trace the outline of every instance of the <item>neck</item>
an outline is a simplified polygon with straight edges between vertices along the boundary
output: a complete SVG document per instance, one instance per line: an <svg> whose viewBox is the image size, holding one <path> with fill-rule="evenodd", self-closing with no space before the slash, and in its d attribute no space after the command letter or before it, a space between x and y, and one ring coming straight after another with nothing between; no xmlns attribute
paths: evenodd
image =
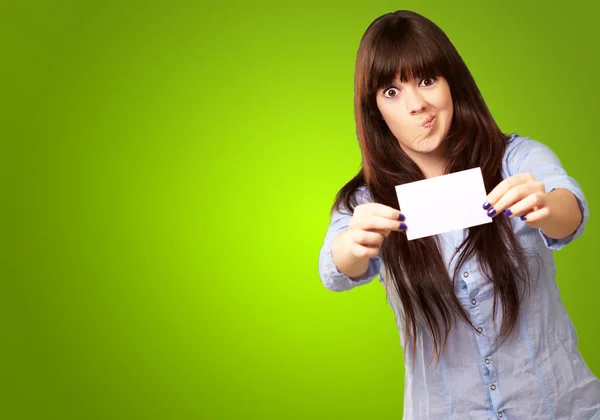
<svg viewBox="0 0 600 420"><path fill-rule="evenodd" d="M425 167L421 165L419 165L419 167L425 178L431 178L439 176L444 175L444 166L443 164L435 167L428 167L430 166Z"/></svg>
<svg viewBox="0 0 600 420"><path fill-rule="evenodd" d="M427 153L416 153L412 151L405 150L405 152L412 161L419 167L425 178L431 178L444 175L445 168L447 161L443 150L436 150L435 152Z"/></svg>

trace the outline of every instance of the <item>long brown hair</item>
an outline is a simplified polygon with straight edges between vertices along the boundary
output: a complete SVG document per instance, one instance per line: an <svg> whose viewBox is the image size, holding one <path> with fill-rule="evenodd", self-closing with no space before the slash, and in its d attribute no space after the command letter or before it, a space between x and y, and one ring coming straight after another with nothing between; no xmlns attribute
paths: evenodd
<svg viewBox="0 0 600 420"><path fill-rule="evenodd" d="M481 167L487 191L502 181L502 162L508 138L498 127L488 109L470 72L452 43L438 26L423 16L409 11L397 11L382 16L373 21L361 39L356 59L355 80L355 117L362 158L361 170L337 194L333 208L343 205L352 212L358 203L355 195L358 188L365 185L375 202L400 209L394 186L424 179L421 170L401 149L397 140L384 123L376 103L376 94L380 88L389 86L398 72L402 81L440 76L446 79L450 87L454 110L452 122L446 140L448 155L444 174ZM407 341L412 339L414 354L419 323L430 334L434 344L434 355L438 359L446 346L448 334L457 317L474 326L457 298L436 237L429 237L408 241L404 233L394 232L382 244L381 255L391 279L386 278L386 290L391 282L401 301ZM454 279L463 263L474 257L478 259L482 274L494 284L494 319L501 304L502 320L498 338L509 338L518 320L520 300L529 283L526 254L515 237L509 219L500 215L491 223L469 228L469 234L452 258L462 249L455 266Z"/></svg>

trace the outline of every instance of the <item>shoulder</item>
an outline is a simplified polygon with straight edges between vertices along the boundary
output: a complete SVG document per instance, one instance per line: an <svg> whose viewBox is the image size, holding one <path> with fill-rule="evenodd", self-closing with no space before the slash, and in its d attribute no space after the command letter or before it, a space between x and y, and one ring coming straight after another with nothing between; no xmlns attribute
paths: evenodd
<svg viewBox="0 0 600 420"><path fill-rule="evenodd" d="M532 157L538 157L541 163L548 163L560 165L560 162L555 154L549 146L540 141L527 136L523 136L517 133L511 133L508 137L503 160L503 167L507 175L513 175L519 172L523 163L526 159L531 160Z"/></svg>
<svg viewBox="0 0 600 420"><path fill-rule="evenodd" d="M540 141L532 138L515 133L513 133L508 136L507 142L507 146L505 150L505 159L509 160L519 156L525 155L533 151L540 150L551 150L548 146Z"/></svg>
<svg viewBox="0 0 600 420"><path fill-rule="evenodd" d="M346 206L346 201L340 197L336 200L336 204L332 209L334 217L344 216L351 216L355 207L361 204L372 203L374 201L367 185L362 184L353 191L348 193L349 195L349 203L352 210Z"/></svg>
<svg viewBox="0 0 600 420"><path fill-rule="evenodd" d="M364 184L357 188L357 189L355 193L355 198L358 204L370 203L374 201L368 187Z"/></svg>

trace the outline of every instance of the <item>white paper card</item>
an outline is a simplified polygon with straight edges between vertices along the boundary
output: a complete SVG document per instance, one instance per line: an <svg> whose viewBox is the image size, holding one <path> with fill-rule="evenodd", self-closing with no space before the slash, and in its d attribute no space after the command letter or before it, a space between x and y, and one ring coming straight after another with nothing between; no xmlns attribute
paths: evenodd
<svg viewBox="0 0 600 420"><path fill-rule="evenodd" d="M411 240L493 222L482 207L487 195L480 167L467 170L414 182L395 186L401 212L406 216L407 232L408 240Z"/></svg>

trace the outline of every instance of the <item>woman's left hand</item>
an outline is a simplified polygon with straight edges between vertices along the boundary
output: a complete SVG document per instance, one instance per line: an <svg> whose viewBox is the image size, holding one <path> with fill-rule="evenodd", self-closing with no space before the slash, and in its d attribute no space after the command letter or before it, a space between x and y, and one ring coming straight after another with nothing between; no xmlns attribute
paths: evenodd
<svg viewBox="0 0 600 420"><path fill-rule="evenodd" d="M539 227L550 215L550 210L547 205L547 201L548 193L546 193L544 184L536 180L531 173L522 173L507 178L497 185L489 194L483 206L484 210L488 210L488 216L494 217L502 213L509 217L519 216L532 227Z"/></svg>

